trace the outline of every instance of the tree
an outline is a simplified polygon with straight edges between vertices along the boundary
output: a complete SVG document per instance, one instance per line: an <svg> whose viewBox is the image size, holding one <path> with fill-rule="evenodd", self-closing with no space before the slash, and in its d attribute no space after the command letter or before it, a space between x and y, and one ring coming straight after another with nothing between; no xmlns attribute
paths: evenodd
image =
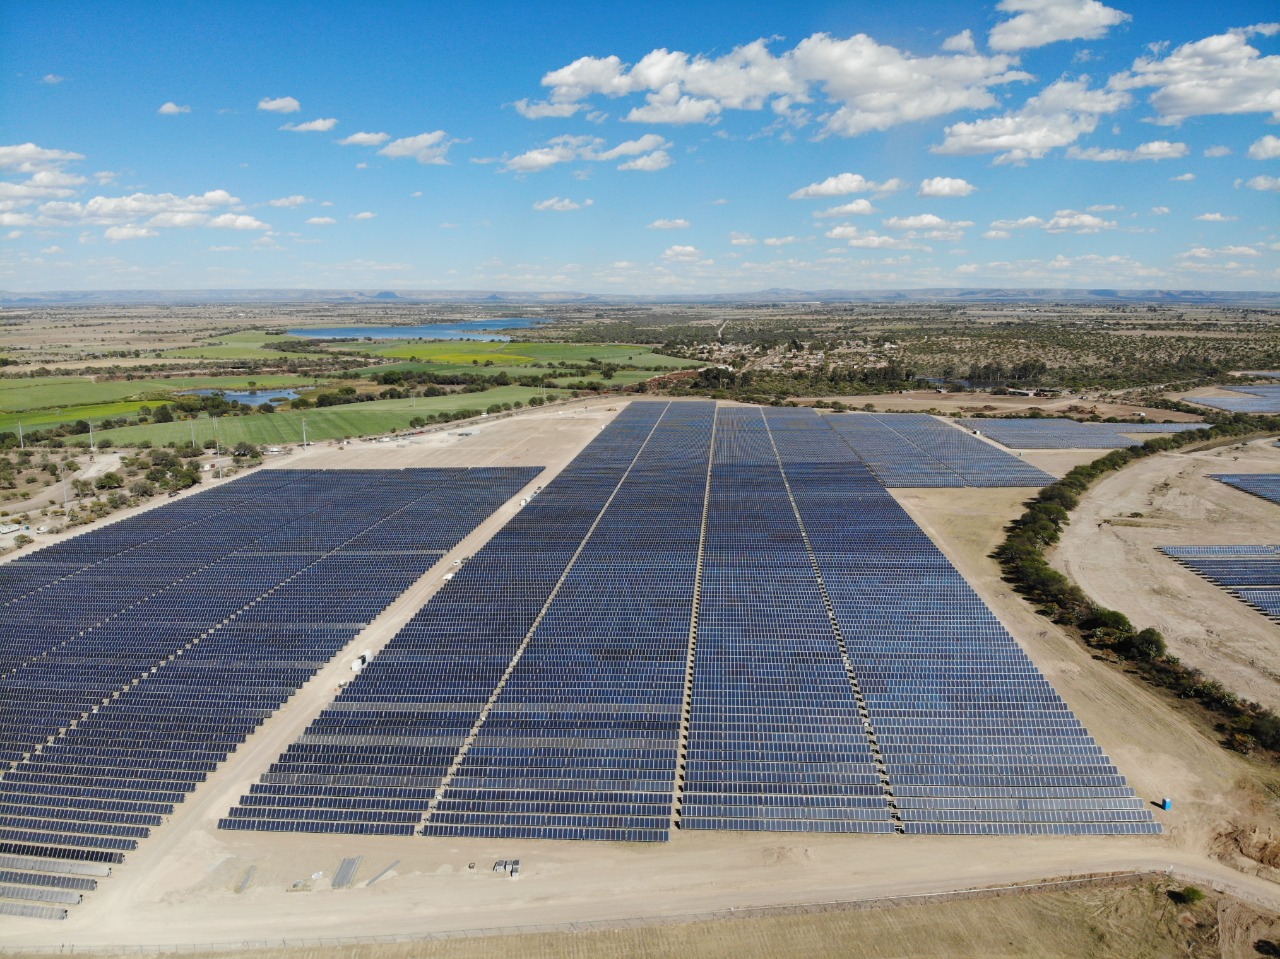
<svg viewBox="0 0 1280 959"><path fill-rule="evenodd" d="M120 489L125 485L123 479L117 472L106 472L96 479L94 484L97 489L101 490Z"/></svg>
<svg viewBox="0 0 1280 959"><path fill-rule="evenodd" d="M19 534L14 537L14 543L16 548L21 548L34 542L33 538L25 534Z"/></svg>

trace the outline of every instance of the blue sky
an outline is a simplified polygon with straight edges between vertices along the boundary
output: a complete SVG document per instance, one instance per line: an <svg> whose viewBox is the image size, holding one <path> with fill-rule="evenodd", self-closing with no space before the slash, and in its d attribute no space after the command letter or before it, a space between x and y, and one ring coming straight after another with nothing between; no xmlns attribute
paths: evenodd
<svg viewBox="0 0 1280 959"><path fill-rule="evenodd" d="M874 3L579 3L124 3L51 1L0 7L0 290L318 288L545 290L638 293L955 286L1280 289L1280 19L1272 0L1216 6L1121 0Z"/></svg>

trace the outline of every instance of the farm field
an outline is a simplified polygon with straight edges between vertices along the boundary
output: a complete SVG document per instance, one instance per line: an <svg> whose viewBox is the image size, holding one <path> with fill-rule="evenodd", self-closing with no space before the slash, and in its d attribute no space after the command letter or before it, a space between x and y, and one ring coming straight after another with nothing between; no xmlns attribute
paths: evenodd
<svg viewBox="0 0 1280 959"><path fill-rule="evenodd" d="M164 400L169 393L198 389L244 390L254 388L268 389L311 386L312 378L292 375L249 374L238 376L182 376L100 381L81 376L0 378L0 412L7 412L76 407L134 398Z"/></svg>
<svg viewBox="0 0 1280 959"><path fill-rule="evenodd" d="M225 447L243 441L258 445L294 444L302 441L302 422L306 421L307 437L310 442L380 434L409 429L411 420L419 416L468 409L483 411L492 404L526 402L543 394L538 388L509 386L496 388L480 393L459 393L436 397L376 401L304 410L282 410L271 414L146 424L99 431L97 438L109 438L117 445L135 445L145 440L156 446L172 442L180 444L190 442L194 431L197 444L216 436ZM556 394L546 393L548 400Z"/></svg>
<svg viewBox="0 0 1280 959"><path fill-rule="evenodd" d="M343 349L352 349L374 356L401 359L414 359L429 363L469 365L476 361L482 364L490 360L496 365L514 366L558 362L585 363L590 360L649 368L667 369L698 365L690 361L655 353L652 347L622 344L580 344L533 342L469 341L384 341L380 343L348 343L339 345Z"/></svg>

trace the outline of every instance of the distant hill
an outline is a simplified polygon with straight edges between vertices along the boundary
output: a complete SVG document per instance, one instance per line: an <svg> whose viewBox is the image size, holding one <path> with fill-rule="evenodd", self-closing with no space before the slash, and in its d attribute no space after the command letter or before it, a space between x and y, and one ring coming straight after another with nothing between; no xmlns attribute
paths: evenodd
<svg viewBox="0 0 1280 959"><path fill-rule="evenodd" d="M919 303L1032 303L1091 304L1149 303L1280 308L1280 291L1134 290L1100 289L930 288L926 289L824 290L771 289L740 293L640 295L599 294L564 291L549 292L472 290L355 290L277 289L54 291L27 293L0 292L0 307L109 304L170 305L285 303L416 303L535 304L663 304L866 303L884 302Z"/></svg>

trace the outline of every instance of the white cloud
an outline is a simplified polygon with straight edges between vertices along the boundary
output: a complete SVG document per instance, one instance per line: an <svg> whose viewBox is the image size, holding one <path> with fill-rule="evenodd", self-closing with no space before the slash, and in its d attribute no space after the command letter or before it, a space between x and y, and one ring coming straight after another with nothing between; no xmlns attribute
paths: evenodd
<svg viewBox="0 0 1280 959"><path fill-rule="evenodd" d="M1280 178L1264 175L1259 175L1245 181L1243 185L1250 189L1261 191L1276 191L1280 190Z"/></svg>
<svg viewBox="0 0 1280 959"><path fill-rule="evenodd" d="M1188 172L1170 178L1170 182L1190 182L1195 180L1195 174Z"/></svg>
<svg viewBox="0 0 1280 959"><path fill-rule="evenodd" d="M224 190L212 190L200 195L181 197L171 193L157 194L138 193L117 197L96 196L85 202L51 201L41 205L40 212L53 220L68 220L98 224L121 224L144 216L153 217L163 214L180 213L206 213L222 206L234 206L241 201Z"/></svg>
<svg viewBox="0 0 1280 959"><path fill-rule="evenodd" d="M668 153L662 149L623 163L618 166L617 170L628 171L655 172L669 167L672 161Z"/></svg>
<svg viewBox="0 0 1280 959"><path fill-rule="evenodd" d="M1148 100L1160 116L1156 122L1176 125L1187 117L1217 114L1268 113L1280 120L1280 56L1264 56L1246 41L1253 34L1273 35L1277 24L1257 24L1181 45L1166 57L1139 58L1129 72L1112 76L1110 86L1117 90L1156 87Z"/></svg>
<svg viewBox="0 0 1280 959"><path fill-rule="evenodd" d="M1122 208L1115 204L1095 204L1087 207L1087 212L1095 213L1102 212L1113 212Z"/></svg>
<svg viewBox="0 0 1280 959"><path fill-rule="evenodd" d="M976 44L971 30L965 29L958 34L948 37L941 46L944 51L968 54L973 54L977 52Z"/></svg>
<svg viewBox="0 0 1280 959"><path fill-rule="evenodd" d="M1218 212L1211 212L1198 215L1193 219L1198 221L1209 222L1229 222L1237 220L1239 217L1226 215Z"/></svg>
<svg viewBox="0 0 1280 959"><path fill-rule="evenodd" d="M1071 210L1058 210L1053 218L1043 225L1044 230L1051 233L1069 232L1079 234L1091 234L1105 230L1114 229L1117 225L1115 221L1109 221L1095 215Z"/></svg>
<svg viewBox="0 0 1280 959"><path fill-rule="evenodd" d="M983 238L988 239L1008 239L1012 234L1006 231L1000 230L988 230L982 234Z"/></svg>
<svg viewBox="0 0 1280 959"><path fill-rule="evenodd" d="M332 225L336 223L335 218L324 216L317 216L306 219L305 223L313 225Z"/></svg>
<svg viewBox="0 0 1280 959"><path fill-rule="evenodd" d="M179 105L172 101L167 101L158 108L157 112L162 115L173 115L186 114L191 112L191 107L188 105Z"/></svg>
<svg viewBox="0 0 1280 959"><path fill-rule="evenodd" d="M1171 212L1170 208L1166 206L1156 206L1151 209L1151 213L1155 215L1166 215Z"/></svg>
<svg viewBox="0 0 1280 959"><path fill-rule="evenodd" d="M103 233L106 238L113 241L118 241L159 236L158 232L141 226L128 225L110 227Z"/></svg>
<svg viewBox="0 0 1280 959"><path fill-rule="evenodd" d="M843 173L832 176L821 182L816 182L795 191L788 196L792 199L803 199L826 198L864 192L883 194L895 192L906 186L905 182L896 178L880 183L868 180L860 174Z"/></svg>
<svg viewBox="0 0 1280 959"><path fill-rule="evenodd" d="M1059 80L1028 100L1021 109L1001 116L957 123L946 128L944 142L932 148L932 152L955 155L973 155L998 152L995 163L1022 163L1029 159L1040 159L1051 149L1072 144L1082 135L1093 132L1101 114L1112 113L1126 106L1131 101L1127 93L1088 88L1088 77L1077 80Z"/></svg>
<svg viewBox="0 0 1280 959"><path fill-rule="evenodd" d="M299 124L288 123L279 128L285 130L296 132L326 132L333 129L338 123L337 118L320 118L314 120Z"/></svg>
<svg viewBox="0 0 1280 959"><path fill-rule="evenodd" d="M533 149L508 160L503 164L506 170L521 173L539 172L557 164L575 161L607 162L625 157L636 157L617 166L621 170L655 171L670 166L671 160L666 151L672 145L658 134L646 134L636 139L623 142L614 147L606 149L604 139L588 136L562 136L549 141L546 146Z"/></svg>
<svg viewBox="0 0 1280 959"><path fill-rule="evenodd" d="M21 173L34 173L59 169L67 163L84 159L83 155L69 151L42 148L31 142L8 146L0 146L0 168L11 168Z"/></svg>
<svg viewBox="0 0 1280 959"><path fill-rule="evenodd" d="M369 220L375 218L378 214L368 211L364 211L359 213L351 215L350 219L357 220Z"/></svg>
<svg viewBox="0 0 1280 959"><path fill-rule="evenodd" d="M0 208L28 205L38 199L64 198L72 196L77 192L74 188L85 183L87 178L54 170L43 170L34 174L28 180L18 183L0 181Z"/></svg>
<svg viewBox="0 0 1280 959"><path fill-rule="evenodd" d="M1035 226L1045 226L1045 221L1035 215L1031 215L1015 220L998 220L994 221L990 224L992 228L1001 231L1025 228Z"/></svg>
<svg viewBox="0 0 1280 959"><path fill-rule="evenodd" d="M989 33L988 43L993 50L1012 51L1038 47L1054 42L1076 39L1096 39L1104 36L1110 28L1131 19L1128 14L1106 6L1096 0L1000 0L996 9L1017 15L998 24Z"/></svg>
<svg viewBox="0 0 1280 959"><path fill-rule="evenodd" d="M844 225L833 228L824 235L831 239L845 239L850 247L872 249L915 249L920 248L907 239L888 236L871 231L864 231L855 226Z"/></svg>
<svg viewBox="0 0 1280 959"><path fill-rule="evenodd" d="M668 230L675 229L688 229L691 225L689 221L681 218L682 219L658 219L647 225L648 229Z"/></svg>
<svg viewBox="0 0 1280 959"><path fill-rule="evenodd" d="M1257 249L1245 246L1232 245L1214 249L1199 247L1177 254L1178 258L1210 259L1220 256L1247 257L1255 257L1261 255Z"/></svg>
<svg viewBox="0 0 1280 959"><path fill-rule="evenodd" d="M961 34L945 42L949 55L917 57L859 34L842 40L819 32L779 55L772 54L765 39L755 40L716 58L656 48L629 67L617 57L583 57L544 76L541 82L551 92L546 102L518 102L515 107L525 116L568 116L594 95L616 98L644 94L645 104L633 107L623 119L631 122L712 123L726 110L760 111L768 106L778 115L800 121L808 119L808 105L823 99L823 134L851 136L957 110L989 108L996 103L990 87L1029 78L1009 55L981 56L974 51L971 34Z"/></svg>
<svg viewBox="0 0 1280 959"><path fill-rule="evenodd" d="M303 195L293 195L285 197L269 200L268 205L275 207L281 207L285 208L298 206L313 202L313 200Z"/></svg>
<svg viewBox="0 0 1280 959"><path fill-rule="evenodd" d="M443 129L435 131L394 140L379 150L379 154L394 158L410 157L425 165L447 165L446 153L455 141L449 139Z"/></svg>
<svg viewBox="0 0 1280 959"><path fill-rule="evenodd" d="M978 188L962 178L940 177L934 177L923 180L918 195L933 197L963 197L972 194Z"/></svg>
<svg viewBox="0 0 1280 959"><path fill-rule="evenodd" d="M51 73L50 72L42 77L39 82L49 85L56 85L65 81L65 77Z"/></svg>
<svg viewBox="0 0 1280 959"><path fill-rule="evenodd" d="M903 217L890 217L884 221L884 225L892 229L908 230L931 229L948 229L968 227L974 224L970 221L948 221L933 214L926 213Z"/></svg>
<svg viewBox="0 0 1280 959"><path fill-rule="evenodd" d="M37 221L36 217L28 213L0 212L0 226L29 226L36 225Z"/></svg>
<svg viewBox="0 0 1280 959"><path fill-rule="evenodd" d="M40 253L47 255L58 255L65 252L62 247L55 245L41 249Z"/></svg>
<svg viewBox="0 0 1280 959"><path fill-rule="evenodd" d="M245 230L269 230L270 226L252 216L244 214L225 213L212 218L208 221L207 226L213 228Z"/></svg>
<svg viewBox="0 0 1280 959"><path fill-rule="evenodd" d="M300 108L300 101L290 96L276 98L262 98L257 105L257 109L270 112L285 113L299 112Z"/></svg>
<svg viewBox="0 0 1280 959"><path fill-rule="evenodd" d="M520 114L529 119L554 118L563 118L573 115L583 108L581 103L571 103L532 102L527 99L516 100L513 105Z"/></svg>
<svg viewBox="0 0 1280 959"><path fill-rule="evenodd" d="M1230 147L1223 145L1216 145L1206 148L1203 152L1204 156L1210 158L1217 158L1231 155L1233 152Z"/></svg>
<svg viewBox="0 0 1280 959"><path fill-rule="evenodd" d="M1102 162L1133 162L1147 160L1160 160L1186 157L1190 151L1185 143L1175 143L1161 140L1145 143L1132 150L1116 149L1105 150L1095 147L1084 149L1072 146L1066 153L1067 158Z"/></svg>
<svg viewBox="0 0 1280 959"><path fill-rule="evenodd" d="M853 215L867 215L879 212L868 199L860 198L851 202L827 209L813 214L814 218L826 218Z"/></svg>
<svg viewBox="0 0 1280 959"><path fill-rule="evenodd" d="M694 262L700 260L703 255L695 246L689 245L674 245L667 248L662 255L662 259L673 262Z"/></svg>
<svg viewBox="0 0 1280 959"><path fill-rule="evenodd" d="M336 142L342 145L378 146L390 139L389 133L381 132L357 132Z"/></svg>
<svg viewBox="0 0 1280 959"><path fill-rule="evenodd" d="M798 237L789 235L784 237L770 237L763 240L764 245L770 247L780 247L792 244L801 241Z"/></svg>
<svg viewBox="0 0 1280 959"><path fill-rule="evenodd" d="M593 204L593 200L588 199L580 203L567 198L557 196L546 200L535 202L531 208L537 211L547 211L564 212L577 210Z"/></svg>
<svg viewBox="0 0 1280 959"><path fill-rule="evenodd" d="M1280 158L1280 138L1273 135L1265 135L1251 145L1248 151L1248 156L1253 159L1269 159Z"/></svg>
<svg viewBox="0 0 1280 959"><path fill-rule="evenodd" d="M171 211L155 214L144 226L151 227L180 228L188 228L206 225L210 221L210 217L207 213L195 212L188 212Z"/></svg>
<svg viewBox="0 0 1280 959"><path fill-rule="evenodd" d="M735 231L730 233L730 244L736 246L754 246L758 241L749 234Z"/></svg>

